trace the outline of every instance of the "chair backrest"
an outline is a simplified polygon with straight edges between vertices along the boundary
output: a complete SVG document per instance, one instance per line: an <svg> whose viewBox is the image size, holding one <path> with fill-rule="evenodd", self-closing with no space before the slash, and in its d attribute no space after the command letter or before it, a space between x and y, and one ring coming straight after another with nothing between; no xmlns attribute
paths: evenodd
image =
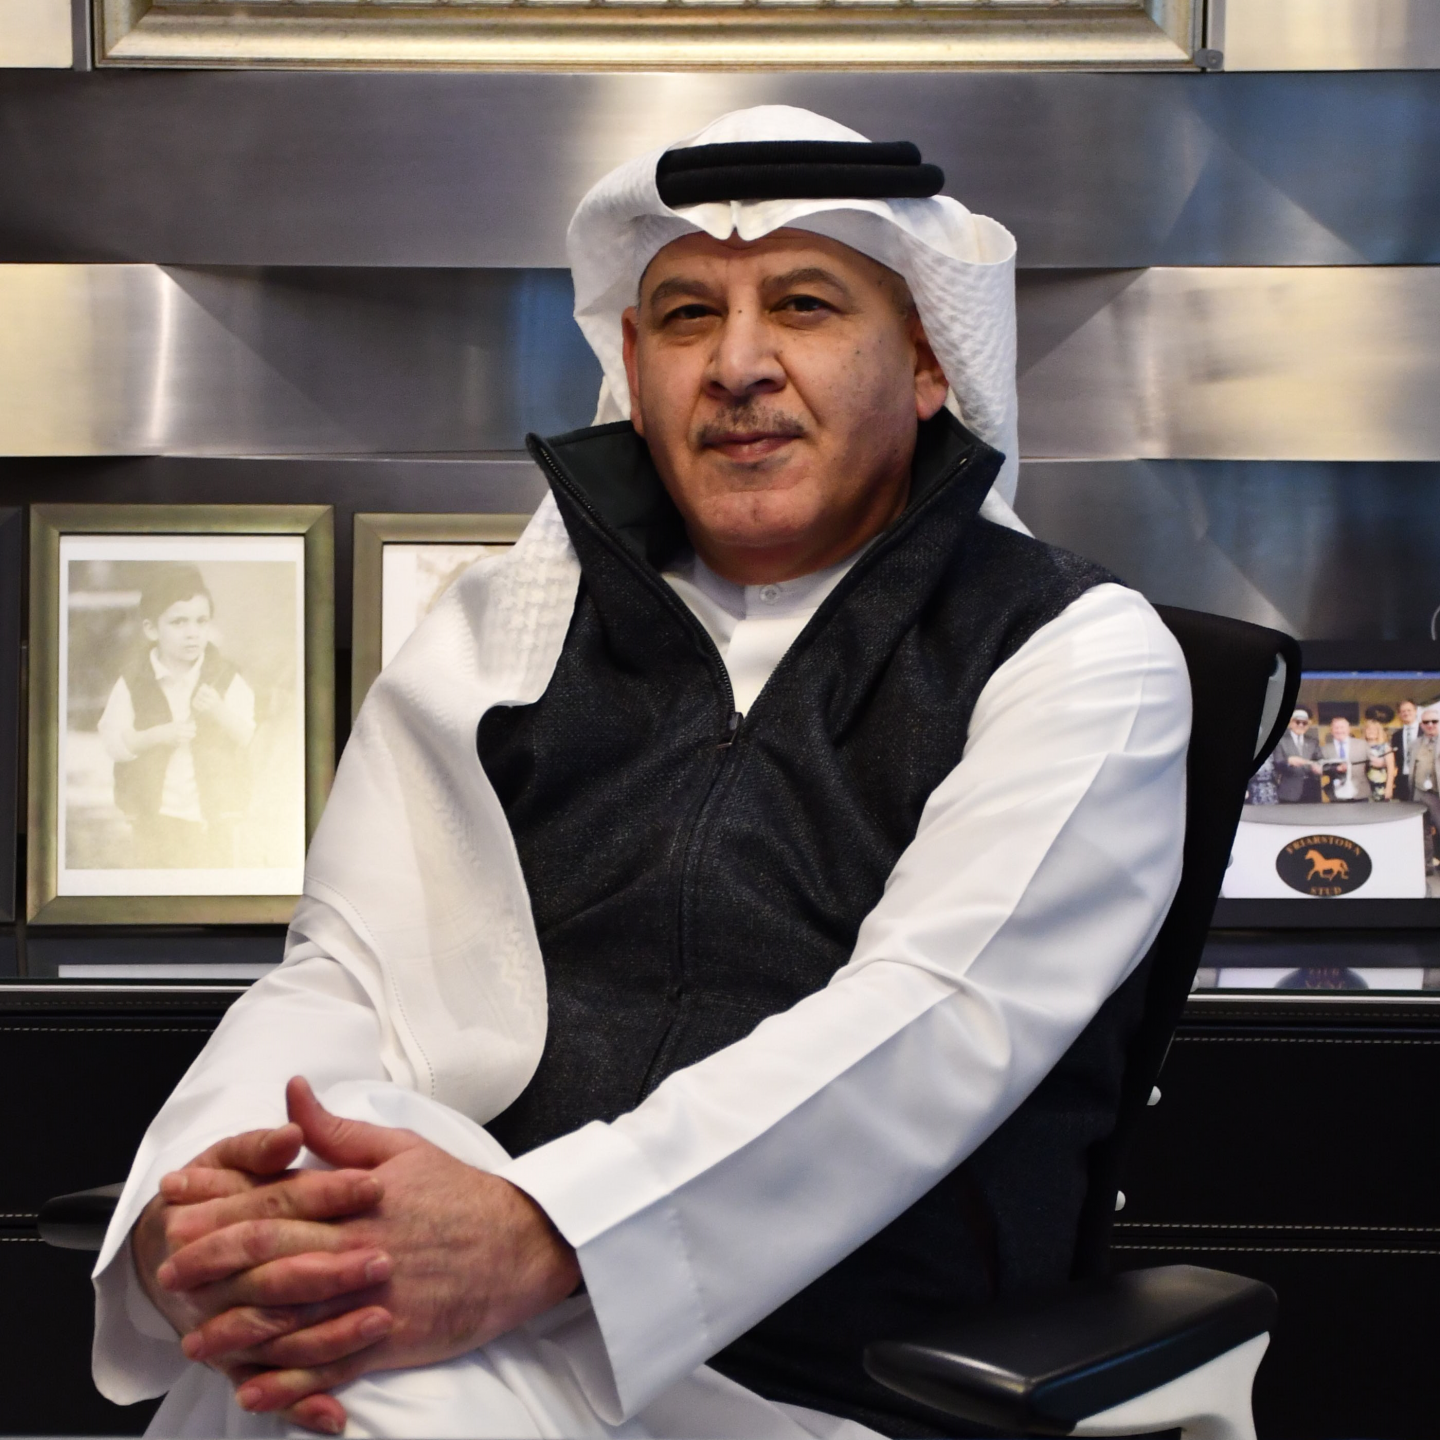
<svg viewBox="0 0 1440 1440"><path fill-rule="evenodd" d="M1116 1128L1091 1153L1086 1199L1078 1236L1073 1273L1078 1280L1106 1273L1115 1199L1123 1160L1159 1072L1194 980L1229 857L1250 777L1277 744L1293 709L1300 684L1300 650L1294 639L1278 631L1205 613L1160 606L1156 610L1182 646L1190 676L1193 701L1192 735L1187 760L1187 808L1181 884L1149 955L1143 1015L1127 1049Z"/></svg>

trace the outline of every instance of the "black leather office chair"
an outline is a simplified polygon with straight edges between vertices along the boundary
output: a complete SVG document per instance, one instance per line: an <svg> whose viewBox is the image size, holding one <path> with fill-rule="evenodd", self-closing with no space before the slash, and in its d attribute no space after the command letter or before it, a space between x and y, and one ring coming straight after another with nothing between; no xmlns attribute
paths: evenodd
<svg viewBox="0 0 1440 1440"><path fill-rule="evenodd" d="M1158 611L1184 650L1192 685L1194 716L1188 760L1188 802L1182 880L1150 955L1144 1014L1126 1055L1121 1103L1114 1132L1092 1154L1071 1287L1018 1304L1002 1303L929 1335L881 1339L867 1347L865 1366L876 1381L934 1408L1011 1435L1136 1435L1179 1428L1186 1440L1254 1440L1249 1396L1276 1310L1275 1292L1255 1281L1191 1266L1170 1266L1109 1276L1107 1259L1121 1167L1140 1115L1158 1091L1154 1087L1200 960L1251 775L1278 743L1299 692L1301 659L1297 642L1280 632L1207 614L1161 606Z"/></svg>
<svg viewBox="0 0 1440 1440"><path fill-rule="evenodd" d="M1160 606L1159 612L1184 651L1192 683L1194 718L1188 761L1188 802L1182 881L1149 957L1144 1015L1127 1051L1119 1112L1113 1133L1092 1154L1071 1287L1021 1304L999 1304L935 1334L878 1340L867 1348L865 1365L875 1380L943 1412L1014 1435L1136 1435L1180 1427L1186 1440L1253 1440L1249 1393L1277 1306L1273 1291L1255 1281L1189 1266L1172 1266L1109 1276L1107 1258L1121 1166L1137 1122L1149 1100L1201 956L1250 777L1279 740L1299 692L1300 658L1297 642L1280 632L1207 614ZM39 1229L46 1242L68 1248L98 1250L121 1187L113 1185L53 1198L40 1210Z"/></svg>

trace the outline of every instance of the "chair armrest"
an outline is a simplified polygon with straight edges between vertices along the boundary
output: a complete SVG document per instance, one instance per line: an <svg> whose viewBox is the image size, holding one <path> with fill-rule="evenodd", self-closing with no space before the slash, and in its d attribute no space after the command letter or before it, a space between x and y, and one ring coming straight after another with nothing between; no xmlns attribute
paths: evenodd
<svg viewBox="0 0 1440 1440"><path fill-rule="evenodd" d="M102 1247L105 1234L123 1189L123 1184L113 1184L53 1197L42 1204L38 1217L38 1227L41 1237L47 1244L59 1248L98 1252Z"/></svg>
<svg viewBox="0 0 1440 1440"><path fill-rule="evenodd" d="M877 1341L865 1349L866 1372L885 1386L949 1414L1013 1433L1068 1436L1079 1423L1183 1376L1270 1329L1278 1306L1274 1291L1259 1282L1213 1270L1177 1265L1118 1274L1020 1302L998 1304L975 1316L917 1339Z"/></svg>

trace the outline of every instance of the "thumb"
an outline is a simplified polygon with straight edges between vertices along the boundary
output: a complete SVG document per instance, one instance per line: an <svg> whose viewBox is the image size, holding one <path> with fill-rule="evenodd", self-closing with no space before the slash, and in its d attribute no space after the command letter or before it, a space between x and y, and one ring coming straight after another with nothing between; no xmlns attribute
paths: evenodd
<svg viewBox="0 0 1440 1440"><path fill-rule="evenodd" d="M306 1078L296 1076L289 1081L286 1091L287 1107L290 1120L301 1127L306 1145L318 1157L336 1168L372 1168L417 1144L417 1137L411 1132L335 1116L320 1103Z"/></svg>

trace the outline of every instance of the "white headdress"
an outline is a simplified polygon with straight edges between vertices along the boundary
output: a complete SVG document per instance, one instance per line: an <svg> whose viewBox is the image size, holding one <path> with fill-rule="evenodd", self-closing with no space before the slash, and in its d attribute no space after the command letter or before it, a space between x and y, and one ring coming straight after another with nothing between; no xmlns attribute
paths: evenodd
<svg viewBox="0 0 1440 1440"><path fill-rule="evenodd" d="M994 489L1007 503L1013 499L1018 471L1014 238L1002 225L940 194L928 199L817 199L713 202L673 210L660 199L655 166L667 149L752 141L806 140L862 142L867 138L825 117L789 106L761 106L727 114L690 137L621 165L597 183L582 201L568 229L567 246L574 279L576 320L601 362L604 374L596 423L629 418L628 392L622 359L621 314L635 302L643 270L662 247L682 235L702 230L720 240L734 233L750 241L782 227L804 229L843 243L896 271L907 281L928 337L952 389L947 404L971 431L1007 457Z"/></svg>

